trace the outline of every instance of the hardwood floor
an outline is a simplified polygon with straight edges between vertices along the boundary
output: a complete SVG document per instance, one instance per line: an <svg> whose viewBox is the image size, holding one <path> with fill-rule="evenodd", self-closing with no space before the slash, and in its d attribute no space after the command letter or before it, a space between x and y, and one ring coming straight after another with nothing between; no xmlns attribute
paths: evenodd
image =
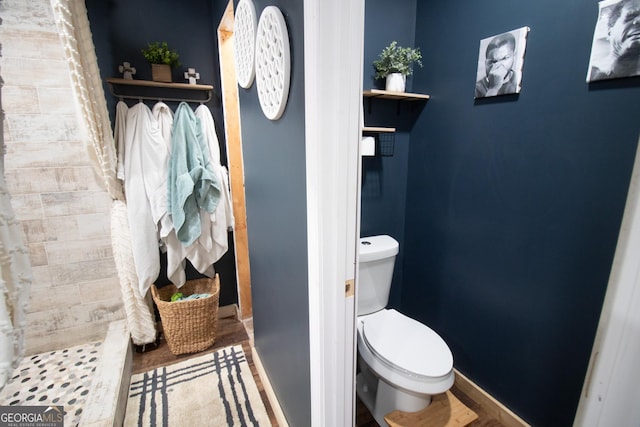
<svg viewBox="0 0 640 427"><path fill-rule="evenodd" d="M207 353L217 349L237 344L241 344L268 413L273 427L278 427L278 423L252 359L251 345L250 338L243 324L234 317L219 318L216 341L212 347L202 352L176 356L171 353L161 333L159 343L156 349L141 353L134 351L133 356L133 374L139 373L171 364ZM472 410L478 414L479 419L470 424L470 427L500 427L504 425L484 411L480 405L472 400L455 386L451 390L456 397ZM356 419L356 427L379 427L365 406L357 398Z"/></svg>

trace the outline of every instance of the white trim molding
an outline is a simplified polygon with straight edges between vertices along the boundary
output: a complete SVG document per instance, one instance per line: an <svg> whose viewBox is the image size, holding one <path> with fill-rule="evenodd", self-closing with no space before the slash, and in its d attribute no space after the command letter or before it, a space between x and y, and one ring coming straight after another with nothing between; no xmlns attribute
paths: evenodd
<svg viewBox="0 0 640 427"><path fill-rule="evenodd" d="M265 369L259 356L259 354L255 347L252 346L252 359L261 381L263 387L273 411L279 427L289 427L288 422L280 405ZM252 339L253 334L250 334Z"/></svg>
<svg viewBox="0 0 640 427"><path fill-rule="evenodd" d="M354 425L355 341L355 299L352 292L345 294L345 284L354 282L356 270L356 244L358 224L358 180L364 25L364 0L309 0L304 2L305 112L309 312L311 407L311 427Z"/></svg>
<svg viewBox="0 0 640 427"><path fill-rule="evenodd" d="M640 393L637 388L640 381L640 208L640 150L636 156L619 237L608 286L588 369L574 423L574 427L619 426L637 425L640 418Z"/></svg>

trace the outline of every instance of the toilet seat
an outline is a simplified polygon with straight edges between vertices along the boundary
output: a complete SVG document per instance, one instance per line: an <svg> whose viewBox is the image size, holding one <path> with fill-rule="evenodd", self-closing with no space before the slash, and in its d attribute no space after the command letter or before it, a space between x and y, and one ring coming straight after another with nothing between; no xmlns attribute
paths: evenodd
<svg viewBox="0 0 640 427"><path fill-rule="evenodd" d="M384 364L389 368L400 372L417 380L429 381L450 376L453 368L453 356L445 341L434 331L425 325L392 309L385 309L366 316L362 321L362 329L363 341L371 352Z"/></svg>

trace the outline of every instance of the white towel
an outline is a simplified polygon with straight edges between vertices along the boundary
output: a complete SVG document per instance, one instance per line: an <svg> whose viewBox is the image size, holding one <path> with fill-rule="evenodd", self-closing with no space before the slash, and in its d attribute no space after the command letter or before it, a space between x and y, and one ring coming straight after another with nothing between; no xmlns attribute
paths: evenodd
<svg viewBox="0 0 640 427"><path fill-rule="evenodd" d="M127 211L131 235L133 258L139 281L140 295L146 295L150 286L160 273L160 263L158 251L158 224L167 213L167 199L166 182L168 158L169 154L165 143L152 112L145 104L140 102L128 110L126 118L126 127L124 145L124 160L125 192L127 200Z"/></svg>

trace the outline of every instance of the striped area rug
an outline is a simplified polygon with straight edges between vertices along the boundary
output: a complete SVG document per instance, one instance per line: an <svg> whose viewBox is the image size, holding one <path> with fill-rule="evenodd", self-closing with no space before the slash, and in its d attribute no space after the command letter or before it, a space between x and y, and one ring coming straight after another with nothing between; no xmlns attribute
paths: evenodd
<svg viewBox="0 0 640 427"><path fill-rule="evenodd" d="M131 380L124 424L126 426L165 426L169 427L178 426L198 427L203 426L271 426L269 419L241 346L237 345L218 350L209 354L132 376Z"/></svg>

